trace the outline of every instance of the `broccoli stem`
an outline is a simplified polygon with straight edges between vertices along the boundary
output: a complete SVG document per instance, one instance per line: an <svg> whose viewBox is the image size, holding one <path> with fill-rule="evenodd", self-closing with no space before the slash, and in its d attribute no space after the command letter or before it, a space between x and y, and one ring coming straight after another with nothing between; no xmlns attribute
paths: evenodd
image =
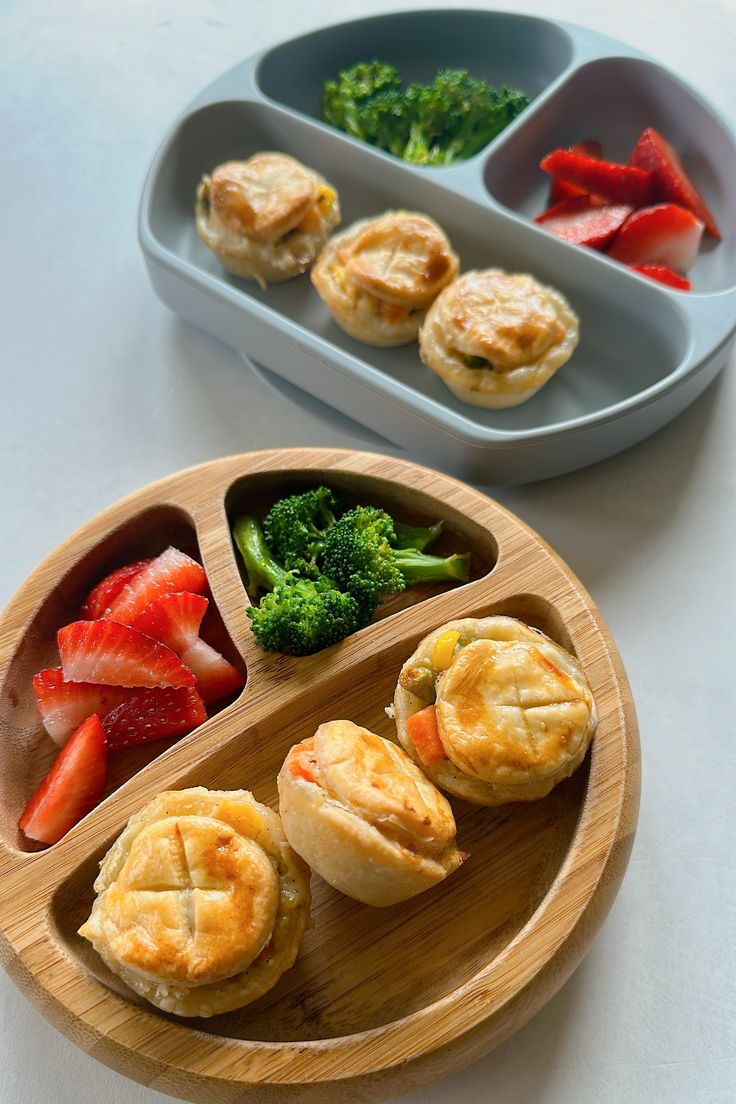
<svg viewBox="0 0 736 1104"><path fill-rule="evenodd" d="M417 527L394 521L394 526L396 534L396 547L400 549L413 549L422 552L438 538L443 528L443 523L439 521L428 527Z"/></svg>
<svg viewBox="0 0 736 1104"><path fill-rule="evenodd" d="M467 582L469 577L470 554L454 554L445 558L424 554L412 549L395 549L393 553L395 562L402 574L408 587L419 582L449 581L447 580Z"/></svg>
<svg viewBox="0 0 736 1104"><path fill-rule="evenodd" d="M275 561L266 544L261 525L254 516L242 516L236 520L233 526L233 536L241 555L248 574L248 590L254 598L258 590L272 590L279 584L293 577L284 568Z"/></svg>

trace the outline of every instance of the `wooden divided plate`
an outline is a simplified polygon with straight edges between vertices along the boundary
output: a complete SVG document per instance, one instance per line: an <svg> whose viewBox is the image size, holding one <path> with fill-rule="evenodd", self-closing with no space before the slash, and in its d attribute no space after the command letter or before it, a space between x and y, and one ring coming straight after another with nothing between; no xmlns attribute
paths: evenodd
<svg viewBox="0 0 736 1104"><path fill-rule="evenodd" d="M554 994L582 958L614 899L632 847L638 806L639 754L635 712L620 659L592 599L557 555L517 518L482 494L433 470L379 455L324 449L295 449L252 453L208 463L153 484L112 507L81 528L42 563L7 607L0 628L0 961L42 1014L91 1055L148 1086L194 1101L325 1104L385 1100L465 1065L508 1037ZM386 714L401 665L422 636L449 618L510 614L539 627L579 657L595 696L600 725L582 769L541 802L487 810L453 800L460 846L472 857L448 881L392 909L360 905L313 877L313 921L295 965L269 994L238 1012L204 1020L180 1020L155 1010L128 991L75 932L90 910L97 864L130 816L160 790L194 785L251 789L258 801L276 803L276 775L288 749L328 719L347 718L391 738L394 724ZM54 846L33 852L16 827L21 807L53 759L54 747L38 720L31 684L32 674L54 662L56 629L76 617L87 590L117 565L161 551L171 543L199 555L207 571L226 649L248 672L242 694L183 740L119 754L106 799ZM444 547L472 551L472 581L455 589L412 589L381 609L376 622L328 651L300 659L259 651L249 631L248 601L229 533L228 518L241 509L259 510L277 497L319 480L340 489L351 499L378 503L405 521L445 520Z"/></svg>

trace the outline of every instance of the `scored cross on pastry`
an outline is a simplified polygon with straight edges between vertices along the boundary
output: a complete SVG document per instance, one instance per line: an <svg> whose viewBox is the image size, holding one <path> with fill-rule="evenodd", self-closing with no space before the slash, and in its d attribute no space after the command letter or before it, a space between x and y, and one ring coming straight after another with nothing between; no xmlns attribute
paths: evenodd
<svg viewBox="0 0 736 1104"><path fill-rule="evenodd" d="M438 294L457 274L459 262L444 232L432 219L419 213L401 210L388 212L378 217L361 220L330 240L323 250L311 274L313 284L341 327L350 335L366 343L381 346L395 346L415 340L424 313Z"/></svg>
<svg viewBox="0 0 736 1104"><path fill-rule="evenodd" d="M107 965L138 993L165 1010L188 1016L208 1016L243 1006L270 988L295 958L308 915L309 895L307 871L286 843L277 814L256 802L246 791L224 792L196 789L163 793L132 819L103 862L95 887L98 895L89 919L79 933L91 941Z"/></svg>
<svg viewBox="0 0 736 1104"><path fill-rule="evenodd" d="M321 175L290 156L279 152L261 152L244 161L229 161L216 167L210 175L203 176L197 189L195 209L197 230L201 238L229 271L236 275L257 280L263 286L270 282L281 282L303 273L316 257L331 231L341 220L337 193Z"/></svg>
<svg viewBox="0 0 736 1104"><path fill-rule="evenodd" d="M574 772L583 760L596 726L596 707L586 679L575 657L539 631L513 618L499 616L480 619L467 618L445 624L425 638L402 668L393 703L400 742L433 781L443 789L478 804L493 805L514 801L531 801L546 796L555 785Z"/></svg>

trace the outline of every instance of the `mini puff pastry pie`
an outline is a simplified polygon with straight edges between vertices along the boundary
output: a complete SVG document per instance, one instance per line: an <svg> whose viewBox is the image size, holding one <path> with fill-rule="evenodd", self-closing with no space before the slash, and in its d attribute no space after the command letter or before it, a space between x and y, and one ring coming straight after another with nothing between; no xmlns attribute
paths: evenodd
<svg viewBox="0 0 736 1104"><path fill-rule="evenodd" d="M440 294L428 312L419 334L420 357L463 402L487 408L500 408L518 405L532 397L572 355L578 343L579 325L577 316L561 293L540 283L530 275L511 275L499 269L467 272Z"/></svg>
<svg viewBox="0 0 736 1104"><path fill-rule="evenodd" d="M261 285L288 280L304 272L314 260L333 229L341 220L337 193L320 175L286 154L263 151L244 161L230 161L215 168L211 175L203 176L196 193L196 225L200 237L229 271L238 276L254 279Z"/></svg>
<svg viewBox="0 0 736 1104"><path fill-rule="evenodd" d="M397 346L415 340L425 311L439 293L457 274L459 261L442 229L426 215L401 210L388 212L378 217L361 220L331 239L325 247L311 273L312 282L339 325L352 337L374 346Z"/></svg>
<svg viewBox="0 0 736 1104"><path fill-rule="evenodd" d="M303 741L290 750L278 777L280 812L289 843L324 880L345 894L372 906L387 906L400 902L438 883L459 866L462 857L455 844L456 827L450 805L401 748L350 721L338 720L320 725L314 737Z"/></svg>
<svg viewBox="0 0 736 1104"><path fill-rule="evenodd" d="M538 630L507 616L452 621L425 637L401 670L393 707L400 742L436 785L468 801L488 806L541 799L581 765L596 727L596 709L588 683L576 659Z"/></svg>
<svg viewBox="0 0 736 1104"><path fill-rule="evenodd" d="M256 801L248 791L211 791L195 788L161 793L134 817L105 857L94 886L97 896L90 917L78 933L91 942L108 967L136 992L162 1010L184 1016L207 1017L242 1007L270 989L293 963L310 916L309 872L287 843L278 815Z"/></svg>

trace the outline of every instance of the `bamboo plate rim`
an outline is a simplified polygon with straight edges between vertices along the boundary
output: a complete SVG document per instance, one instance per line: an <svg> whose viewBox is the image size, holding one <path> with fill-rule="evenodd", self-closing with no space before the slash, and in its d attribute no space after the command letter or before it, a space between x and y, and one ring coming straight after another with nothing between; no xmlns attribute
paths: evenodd
<svg viewBox="0 0 736 1104"><path fill-rule="evenodd" d="M571 966L559 969L559 979L537 1007L555 991L580 959L615 895L624 872L636 824L639 790L638 730L629 688L617 650L591 598L561 559L541 538L505 508L459 480L399 458L352 450L306 448L264 450L197 464L133 492L83 525L49 554L21 586L0 619L0 686L30 624L58 583L58 566L66 564L68 571L101 542L105 535L155 506L175 506L192 519L215 600L248 667L247 687L234 703L155 759L113 793L56 846L41 852L20 852L0 836L0 874L7 887L0 904L0 961L50 1020L121 1069L126 1055L149 1059L155 1069L202 1077L207 1082L292 1085L362 1077L424 1059L495 1019L549 968L576 930L586 926L586 913L599 894L603 915L591 919L592 930ZM174 787L183 775L196 772L218 745L217 733L238 708L253 701L253 682L262 679L265 697L283 687L284 672L321 678L326 686L344 662L355 666L401 632L415 605L371 626L316 657L294 660L262 654L243 631L246 624L244 592L240 611L221 609L217 576L226 571L219 559L226 556L230 575L235 561L224 506L228 490L243 477L304 471L329 483L332 474L382 481L448 505L498 540L498 561L486 576L422 602L427 613L529 593L523 578L537 563L548 575L546 588L533 587L555 607L570 606L563 620L577 642L590 638L587 663L600 668L599 693L614 700L603 712L590 757L591 770L578 822L567 853L546 894L526 923L493 959L460 987L403 1017L357 1033L316 1040L271 1042L212 1035L133 1005L91 976L60 942L49 917L50 900L58 886L99 847L101 838L117 833L148 792ZM526 553L534 553L530 567L515 570L503 547L513 536ZM30 894L29 878L42 897L36 908L17 913L17 894ZM194 495L194 485L202 479L209 502L205 510ZM615 850L620 860L609 874L608 892L598 891ZM173 787L158 784L174 770Z"/></svg>

